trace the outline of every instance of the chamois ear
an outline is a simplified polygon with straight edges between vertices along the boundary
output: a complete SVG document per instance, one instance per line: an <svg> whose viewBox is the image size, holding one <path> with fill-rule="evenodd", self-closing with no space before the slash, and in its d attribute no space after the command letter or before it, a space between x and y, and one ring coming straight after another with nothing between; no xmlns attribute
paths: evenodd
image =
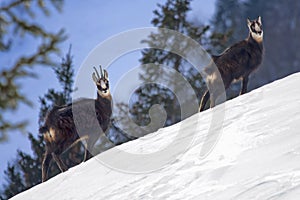
<svg viewBox="0 0 300 200"><path fill-rule="evenodd" d="M97 82L97 78L94 72L92 75L93 82L94 81L96 84Z"/></svg>
<svg viewBox="0 0 300 200"><path fill-rule="evenodd" d="M259 25L260 24L262 24L261 17L260 15L258 18Z"/></svg>
<svg viewBox="0 0 300 200"><path fill-rule="evenodd" d="M105 69L104 72L104 78L108 80L108 73Z"/></svg>
<svg viewBox="0 0 300 200"><path fill-rule="evenodd" d="M251 23L251 22L249 18L247 18L247 24L250 29Z"/></svg>

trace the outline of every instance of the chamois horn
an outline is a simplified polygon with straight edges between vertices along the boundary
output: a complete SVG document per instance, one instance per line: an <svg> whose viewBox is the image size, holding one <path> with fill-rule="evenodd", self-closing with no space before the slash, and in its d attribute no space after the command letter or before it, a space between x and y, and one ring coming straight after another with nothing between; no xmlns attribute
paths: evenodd
<svg viewBox="0 0 300 200"><path fill-rule="evenodd" d="M103 66L99 65L100 69L101 77L102 79L104 77L102 67Z"/></svg>
<svg viewBox="0 0 300 200"><path fill-rule="evenodd" d="M100 79L100 76L96 68L97 67L93 67L97 75L97 78Z"/></svg>

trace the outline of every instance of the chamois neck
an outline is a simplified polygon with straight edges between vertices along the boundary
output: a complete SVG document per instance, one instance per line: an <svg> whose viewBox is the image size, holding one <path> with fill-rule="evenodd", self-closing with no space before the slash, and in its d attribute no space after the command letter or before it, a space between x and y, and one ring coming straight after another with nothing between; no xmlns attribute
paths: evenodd
<svg viewBox="0 0 300 200"><path fill-rule="evenodd" d="M97 93L97 101L101 101L105 103L111 103L112 99L112 97L109 91L108 92L105 96L103 95L99 95L101 94Z"/></svg>
<svg viewBox="0 0 300 200"><path fill-rule="evenodd" d="M258 45L261 50L263 50L263 37L259 38L260 39L256 38L256 40L251 34L250 32L249 35L247 39L245 40L248 42Z"/></svg>
<svg viewBox="0 0 300 200"><path fill-rule="evenodd" d="M262 35L258 37L259 36L253 36L250 32L247 39L249 42L255 42L262 45L263 41L263 35Z"/></svg>
<svg viewBox="0 0 300 200"><path fill-rule="evenodd" d="M96 105L97 108L98 106L98 112L99 110L101 114L102 112L102 120L104 115L105 116L109 119L112 113L112 98L109 92L105 97L101 96L102 95L97 94Z"/></svg>

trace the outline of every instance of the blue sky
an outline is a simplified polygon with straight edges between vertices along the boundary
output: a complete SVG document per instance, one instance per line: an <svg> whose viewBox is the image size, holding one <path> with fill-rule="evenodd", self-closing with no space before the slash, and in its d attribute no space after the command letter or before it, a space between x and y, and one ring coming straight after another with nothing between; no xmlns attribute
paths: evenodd
<svg viewBox="0 0 300 200"><path fill-rule="evenodd" d="M44 24L47 30L57 31L61 28L65 28L68 38L63 44L61 48L63 55L67 52L70 44L72 44L72 52L74 59L75 74L79 71L80 66L91 51L94 48L100 43L113 36L122 32L133 29L151 26L151 20L154 16L152 11L157 8L157 3L163 3L166 1L158 0L129 0L124 1L118 0L112 0L108 1L100 0L94 0L80 1L66 1L62 13L53 12L52 18L40 18L40 24ZM25 79L20 81L22 85L22 92L28 96L34 105L32 108L22 105L18 111L9 115L19 119L25 119L29 120L28 131L37 134L38 126L37 122L38 118L39 106L38 97L46 93L49 88L60 88L53 71L49 68L36 67L35 70L38 75L38 79ZM0 180L3 180L3 172L7 165L7 162L12 162L16 155L16 150L19 149L26 152L31 152L30 145L26 137L18 132L9 134L9 141L0 144ZM192 12L190 15L191 19L208 23L214 11L214 1L196 0L191 4ZM137 66L138 64L139 55L133 53L132 55L125 55L116 62L117 67L113 71L109 71L111 84L113 86L121 77L123 72ZM29 49L33 47L30 44L25 42L20 42L20 49ZM4 62L9 63L13 57L5 58ZM4 181L0 181L1 186ZM2 65L3 59L0 63Z"/></svg>

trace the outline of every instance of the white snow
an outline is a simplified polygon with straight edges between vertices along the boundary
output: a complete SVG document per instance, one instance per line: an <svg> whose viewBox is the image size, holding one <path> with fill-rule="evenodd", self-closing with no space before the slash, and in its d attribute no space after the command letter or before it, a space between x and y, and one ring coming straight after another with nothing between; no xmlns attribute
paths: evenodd
<svg viewBox="0 0 300 200"><path fill-rule="evenodd" d="M162 129L155 133L112 149L97 156L84 163L72 168L67 171L12 198L14 200L51 199L55 200L70 199L117 199L160 199L197 200L214 199L263 200L288 199L293 200L300 199L300 72L255 90L225 103L225 117L221 136L212 150L206 157L201 158L200 154L212 117L213 110L221 109L221 106L195 115L173 126ZM122 155L124 151L131 153L139 153L141 157L136 160ZM103 164L104 160L120 168L116 170ZM167 146L172 146L172 150L166 153L162 149ZM184 131L180 132L181 127Z"/></svg>

